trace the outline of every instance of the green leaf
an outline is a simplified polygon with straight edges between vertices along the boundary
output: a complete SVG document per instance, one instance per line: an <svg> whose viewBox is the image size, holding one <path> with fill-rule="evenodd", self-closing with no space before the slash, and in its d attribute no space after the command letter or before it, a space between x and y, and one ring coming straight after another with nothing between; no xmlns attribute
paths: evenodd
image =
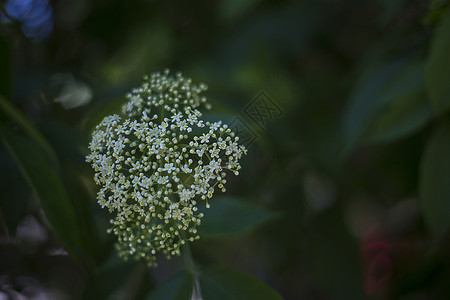
<svg viewBox="0 0 450 300"><path fill-rule="evenodd" d="M120 113L124 100L123 94L125 94L125 91L119 95L114 94L110 95L111 99L97 105L92 105L91 108L84 118L82 122L82 126L85 131L92 132L105 116Z"/></svg>
<svg viewBox="0 0 450 300"><path fill-rule="evenodd" d="M389 142L409 135L423 128L431 118L432 113L430 105L426 101L426 93L416 94L406 95L391 105L388 110L375 120L374 124L372 124L367 135L367 140L372 143L380 143Z"/></svg>
<svg viewBox="0 0 450 300"><path fill-rule="evenodd" d="M441 22L436 30L431 44L431 48L426 67L426 81L427 91L435 114L442 114L450 108L450 29L450 10L442 17Z"/></svg>
<svg viewBox="0 0 450 300"><path fill-rule="evenodd" d="M52 161L53 163L57 163L57 157L51 146L38 130L31 124L29 122L24 115L4 98L0 96L0 110L4 112L9 118L17 123L45 152Z"/></svg>
<svg viewBox="0 0 450 300"><path fill-rule="evenodd" d="M9 97L11 93L11 58L9 46L6 40L0 35L0 96Z"/></svg>
<svg viewBox="0 0 450 300"><path fill-rule="evenodd" d="M199 211L205 214L202 220L201 226L199 228L199 235L203 237L220 237L237 234L246 233L254 229L277 216L278 214L266 211L238 198L227 196L221 196L214 198L210 201L211 208L200 207Z"/></svg>
<svg viewBox="0 0 450 300"><path fill-rule="evenodd" d="M0 96L0 110L12 121L21 127L21 133L11 131L7 126L1 126L0 131L3 141L19 167L23 176L36 194L46 215L56 234L68 252L74 255L76 259L80 259L80 250L83 249L83 263L91 263L90 258L84 254L93 254L95 249L98 244L93 236L93 229L87 226L92 223L87 220L80 224L79 220L85 220L86 215L77 216L78 212L73 204L72 199L78 203L80 199L69 193L64 184L64 179L68 178L67 174L61 174L59 162L56 153L48 141L26 118L22 113L5 99ZM81 191L77 188L77 195Z"/></svg>
<svg viewBox="0 0 450 300"><path fill-rule="evenodd" d="M16 232L17 227L24 217L28 214L29 190L22 188L27 185L27 184L15 162L11 159L6 149L2 148L0 151L0 163L1 167L0 178L0 224L3 223L7 226L3 230L7 229L6 235L14 236ZM14 198L14 202L10 200Z"/></svg>
<svg viewBox="0 0 450 300"><path fill-rule="evenodd" d="M368 295L364 295L364 281L363 264L360 251L361 241L357 240L349 231L349 225L345 215L344 209L338 205L331 207L315 218L302 232L298 238L302 246L301 255L304 263L303 268L311 280L317 284L317 288L323 293L325 299L341 300L349 300L366 299Z"/></svg>
<svg viewBox="0 0 450 300"><path fill-rule="evenodd" d="M408 59L388 64L369 73L363 78L362 82L355 90L350 100L344 120L344 153L348 153L356 143L362 140L374 143L387 142L407 136L423 128L432 117L431 106L426 96L424 73L424 64L420 61Z"/></svg>
<svg viewBox="0 0 450 300"><path fill-rule="evenodd" d="M405 0L379 0L379 2L383 5L384 9L384 10L379 18L381 25L386 25L386 24L394 15L403 4L404 4Z"/></svg>
<svg viewBox="0 0 450 300"><path fill-rule="evenodd" d="M343 131L344 153L348 153L361 138L381 109L385 107L387 100L382 98L382 91L388 84L398 70L404 65L404 61L397 61L385 65L374 70L365 75L355 89L350 99L344 118Z"/></svg>
<svg viewBox="0 0 450 300"><path fill-rule="evenodd" d="M78 228L79 228L72 204L70 201L60 175L53 163L39 146L21 135L6 128L0 128L2 140L18 165L23 175L36 194L47 218L58 237L67 251L76 257L74 258L79 258L79 252L81 245L81 239Z"/></svg>
<svg viewBox="0 0 450 300"><path fill-rule="evenodd" d="M135 275L137 268L146 268L135 261L125 261L120 257L117 254L115 250L113 250L110 255L95 271L90 274L91 276L87 278L85 287L81 294L80 299L109 299L112 295L116 295L120 293L121 288L123 288L127 281ZM139 281L139 278L135 279Z"/></svg>
<svg viewBox="0 0 450 300"><path fill-rule="evenodd" d="M152 291L145 299L148 300L190 300L192 296L193 288L193 279L191 273L187 271L182 271Z"/></svg>
<svg viewBox="0 0 450 300"><path fill-rule="evenodd" d="M450 224L450 140L450 120L446 119L436 130L428 142L421 162L420 178L419 189L421 205L425 220L433 236L436 240L440 239L448 229Z"/></svg>
<svg viewBox="0 0 450 300"><path fill-rule="evenodd" d="M364 137L369 141L375 143L391 141L403 137L416 131L424 127L431 118L431 107L427 99L425 92L424 67L422 63L418 63L410 66L400 73L385 90L380 97L382 102L387 103L386 107L375 117Z"/></svg>
<svg viewBox="0 0 450 300"><path fill-rule="evenodd" d="M428 26L439 23L443 16L445 16L445 13L449 11L450 5L450 1L448 0L432 0L429 6L429 9L427 14L423 19L423 23L427 26Z"/></svg>
<svg viewBox="0 0 450 300"><path fill-rule="evenodd" d="M200 274L200 289L204 300L226 300L231 299L236 300L243 299L274 300L283 299L277 292L251 274L223 267L210 267L202 270Z"/></svg>
<svg viewBox="0 0 450 300"><path fill-rule="evenodd" d="M448 0L432 0L430 6L432 8L439 7L450 4Z"/></svg>
<svg viewBox="0 0 450 300"><path fill-rule="evenodd" d="M228 21L233 21L244 15L245 13L257 5L260 1L261 0L249 0L245 1L235 0L223 0L219 3L221 3L220 8L220 12L222 16L222 18Z"/></svg>

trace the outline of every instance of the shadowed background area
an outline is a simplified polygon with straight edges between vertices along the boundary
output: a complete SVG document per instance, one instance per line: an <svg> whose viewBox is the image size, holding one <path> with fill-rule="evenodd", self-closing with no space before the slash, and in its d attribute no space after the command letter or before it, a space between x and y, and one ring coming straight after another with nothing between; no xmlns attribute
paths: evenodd
<svg viewBox="0 0 450 300"><path fill-rule="evenodd" d="M201 266L219 264L253 274L287 299L450 299L450 244L449 240L450 206L450 1L360 0L223 0L219 1L85 0L0 0L0 264L0 299L153 299L156 288L183 268L183 259L158 259L159 267L148 269L141 263L121 261L114 252L114 237L107 234L109 215L96 204L96 189L89 164L85 162L91 131L106 115L119 112L126 92L140 84L143 75L168 68L209 86L206 96L214 107L205 117L223 120L236 130L248 148L239 177L229 176L228 189L206 213L202 238L191 245L194 259Z"/></svg>

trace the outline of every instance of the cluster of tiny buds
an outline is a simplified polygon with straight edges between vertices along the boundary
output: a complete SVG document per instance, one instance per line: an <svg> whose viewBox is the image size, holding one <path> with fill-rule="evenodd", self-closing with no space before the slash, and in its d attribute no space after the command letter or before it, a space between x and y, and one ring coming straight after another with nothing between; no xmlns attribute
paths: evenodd
<svg viewBox="0 0 450 300"><path fill-rule="evenodd" d="M200 238L196 231L204 214L198 212L198 204L202 201L206 201L206 207L210 208L208 201L217 189L225 192L226 176L230 171L238 176L240 168L239 160L246 151L230 128L220 121L212 123L202 121L202 113L197 109L202 106L209 107L206 98L199 95L208 88L205 84L194 85L190 78L184 78L180 72L173 77L167 71L146 76L141 87L134 89L126 96L127 100L123 107L121 115L107 116L94 130L89 147L90 153L87 157L95 172L94 179L100 187L97 197L98 203L112 214L110 232L117 236L116 246L120 255L126 259L130 256L144 260L151 266L156 264L156 253L164 253L168 259L173 255L179 255L181 245Z"/></svg>

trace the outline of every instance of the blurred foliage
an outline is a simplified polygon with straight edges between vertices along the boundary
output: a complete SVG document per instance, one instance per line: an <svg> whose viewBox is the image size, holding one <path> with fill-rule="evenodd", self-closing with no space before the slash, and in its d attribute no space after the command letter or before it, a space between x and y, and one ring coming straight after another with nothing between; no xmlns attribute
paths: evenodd
<svg viewBox="0 0 450 300"><path fill-rule="evenodd" d="M450 122L450 2L446 0L421 1L353 0L166 1L138 0L125 1L7 0L0 7L0 297L39 299L188 299L193 290L207 299L307 299L450 299L448 284L450 277ZM194 272L186 271L182 258L167 261L162 257L157 268L148 269L138 262L122 262L115 254L113 237L106 234L109 216L96 205L96 190L89 166L84 160L92 128L106 115L118 111L128 89L137 86L142 75L168 67L208 84L213 109L206 117L239 122L251 142L240 176L229 180L228 193L212 202L201 229L205 237L191 245L197 268ZM248 108L257 108L262 115L250 115ZM269 98L261 102L262 89ZM273 113L278 106L282 116Z"/></svg>

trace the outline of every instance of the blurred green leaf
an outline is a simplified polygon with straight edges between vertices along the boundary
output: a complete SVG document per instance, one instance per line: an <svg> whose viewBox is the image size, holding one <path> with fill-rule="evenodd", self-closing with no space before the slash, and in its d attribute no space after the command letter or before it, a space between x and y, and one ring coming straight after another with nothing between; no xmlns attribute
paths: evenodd
<svg viewBox="0 0 450 300"><path fill-rule="evenodd" d="M204 207L199 208L199 212L203 212L205 215L202 219L202 223L198 230L201 237L221 237L236 234L246 233L254 229L277 216L278 214L272 212L266 211L238 198L227 196L221 196L211 200L211 207L208 209Z"/></svg>
<svg viewBox="0 0 450 300"><path fill-rule="evenodd" d="M256 6L260 0L249 0L245 1L235 0L222 0L220 3L220 10L219 10L222 16L222 18L228 21L233 21L237 19L243 15L252 8Z"/></svg>
<svg viewBox="0 0 450 300"><path fill-rule="evenodd" d="M92 132L95 128L106 116L121 113L121 108L125 100L123 96L126 93L122 93L119 95L114 95L107 101L98 105L93 105L82 121L82 126L88 133Z"/></svg>
<svg viewBox="0 0 450 300"><path fill-rule="evenodd" d="M449 0L433 0L429 6L429 10L427 14L423 20L424 24L428 26L436 24L438 24L445 15L449 10L450 6L449 7L450 3Z"/></svg>
<svg viewBox="0 0 450 300"><path fill-rule="evenodd" d="M450 120L446 119L434 133L431 137L427 144L421 163L419 190L422 209L425 220L434 238L439 239L443 236L448 229L450 224L450 154Z"/></svg>
<svg viewBox="0 0 450 300"><path fill-rule="evenodd" d="M296 57L306 51L311 41L317 32L321 32L321 21L328 17L323 15L322 7L320 1L295 1L274 9L270 8L260 10L257 14L251 16L245 20L241 26L231 34L226 34L222 36L214 46L218 57L214 58L213 63L221 62L216 66L212 66L219 77L228 80L233 79L231 73L235 68L252 61L256 58L258 64L265 64L271 60L277 61L280 56ZM267 74L272 74L278 70L270 69ZM205 59L202 57L198 63L202 63ZM279 80L269 76L273 80ZM260 76L265 74L257 74Z"/></svg>
<svg viewBox="0 0 450 300"><path fill-rule="evenodd" d="M431 119L431 108L425 93L424 68L423 64L419 63L408 67L397 76L380 97L381 101L388 103L374 119L365 135L367 140L371 142L385 142L394 140L403 137L420 129Z"/></svg>
<svg viewBox="0 0 450 300"><path fill-rule="evenodd" d="M60 174L60 165L55 150L47 140L26 118L22 113L0 96L0 107L12 121L20 125L27 138L12 133L8 134L8 129L1 129L5 134L4 138L5 144L10 143L9 150L15 157L22 173L38 196L45 213L56 233L65 247L78 258L78 250L82 248L84 253L94 256L100 247L93 228L90 214L87 213L88 207L83 207L86 203L86 198L79 197L83 192L76 177L71 175L72 170L64 174ZM70 152L62 153L63 157L77 149L77 144L73 142L73 136L71 137L67 128L59 124L54 124L53 131L60 131L62 137L72 138L71 142L60 143L64 139L57 138L54 143L58 148L62 145L71 146ZM25 152L26 146L19 146L27 143L32 148L31 157L36 157L36 160L30 159ZM93 257L83 255L84 263L90 264ZM44 171L48 172L50 176L39 177L39 173ZM56 187L56 195L51 195L52 186ZM60 228L63 221L67 226ZM64 182L68 182L70 186L64 186ZM61 214L60 218L54 216ZM67 215L67 219L63 216Z"/></svg>
<svg viewBox="0 0 450 300"><path fill-rule="evenodd" d="M242 299L256 299L260 300L283 299L280 295L266 284L250 274L228 268L220 267L209 267L202 270L200 274L200 288L204 300L226 300L231 299L235 300Z"/></svg>
<svg viewBox="0 0 450 300"><path fill-rule="evenodd" d="M432 114L430 105L426 101L426 93L414 94L406 95L390 105L388 110L375 120L367 135L367 141L374 143L378 143L389 142L404 137L417 131L424 127L430 119Z"/></svg>
<svg viewBox="0 0 450 300"><path fill-rule="evenodd" d="M80 236L78 223L72 206L60 175L53 163L49 160L44 151L37 145L21 135L6 128L0 128L2 140L21 170L23 175L36 194L47 218L58 237L67 251L71 253L76 258L80 258L81 237Z"/></svg>
<svg viewBox="0 0 450 300"><path fill-rule="evenodd" d="M187 271L182 271L159 286L150 293L145 299L148 300L190 300L192 296L193 286L193 279L191 273Z"/></svg>
<svg viewBox="0 0 450 300"><path fill-rule="evenodd" d="M130 79L137 79L151 70L158 69L168 65L167 60L174 49L174 37L170 27L161 20L156 19L146 26L138 27L127 35L128 40L126 41L103 67L101 71L103 76L116 85L124 82Z"/></svg>
<svg viewBox="0 0 450 300"><path fill-rule="evenodd" d="M304 259L306 271L309 275L318 285L320 289L325 295L329 295L329 299L337 300L358 299L367 299L364 295L364 277L359 242L351 235L342 210L339 206L333 206L317 217L309 226L302 237L303 250L306 254Z"/></svg>
<svg viewBox="0 0 450 300"><path fill-rule="evenodd" d="M6 97L10 97L11 89L11 72L10 51L9 46L4 38L0 35L0 96Z"/></svg>
<svg viewBox="0 0 450 300"><path fill-rule="evenodd" d="M138 263L135 261L125 261L117 255L116 251L114 249L111 254L103 264L96 268L89 278L87 278L86 283L81 299L106 299L118 290L131 275L133 270Z"/></svg>
<svg viewBox="0 0 450 300"><path fill-rule="evenodd" d="M52 161L53 163L57 163L57 157L54 151L51 146L38 130L31 124L29 122L24 115L11 104L4 98L0 96L0 110L4 112L8 117L14 121L37 143L45 152Z"/></svg>
<svg viewBox="0 0 450 300"><path fill-rule="evenodd" d="M81 174L83 174L88 165L85 161L84 153L81 153L79 145L85 144L81 140L80 134L72 127L65 123L49 119L40 122L40 129L52 146L57 155L60 162L60 169L65 171L60 173L62 179L66 185L66 191L73 206L78 220L79 228L83 244L83 250L91 255L88 259L95 259L88 262L91 263L98 263L100 254L100 250L102 247L101 240L98 235L98 229L94 224L93 208L98 204L91 197L85 184L83 184Z"/></svg>
<svg viewBox="0 0 450 300"><path fill-rule="evenodd" d="M434 8L435 7L442 6L450 3L449 2L448 0L432 0L430 6L430 7Z"/></svg>
<svg viewBox="0 0 450 300"><path fill-rule="evenodd" d="M23 187L27 184L15 162L10 157L10 156L5 148L1 147L0 152L0 163L1 167L0 178L0 224L2 221L7 228L9 235L14 236L16 232L17 227L22 220L28 213L29 194L30 190ZM14 198L14 202L10 200Z"/></svg>
<svg viewBox="0 0 450 300"><path fill-rule="evenodd" d="M384 10L381 15L379 20L382 25L384 25L393 17L395 12L404 4L405 0L379 0L379 2L383 5L384 9Z"/></svg>
<svg viewBox="0 0 450 300"><path fill-rule="evenodd" d="M344 118L343 130L344 138L344 152L348 153L362 136L378 113L391 100L382 98L382 91L400 68L404 65L404 61L396 61L377 68L365 75L355 89L349 101Z"/></svg>
<svg viewBox="0 0 450 300"><path fill-rule="evenodd" d="M442 17L441 22L436 30L431 44L431 48L426 67L426 81L427 91L435 114L441 114L448 110L450 106L450 27L450 10Z"/></svg>

